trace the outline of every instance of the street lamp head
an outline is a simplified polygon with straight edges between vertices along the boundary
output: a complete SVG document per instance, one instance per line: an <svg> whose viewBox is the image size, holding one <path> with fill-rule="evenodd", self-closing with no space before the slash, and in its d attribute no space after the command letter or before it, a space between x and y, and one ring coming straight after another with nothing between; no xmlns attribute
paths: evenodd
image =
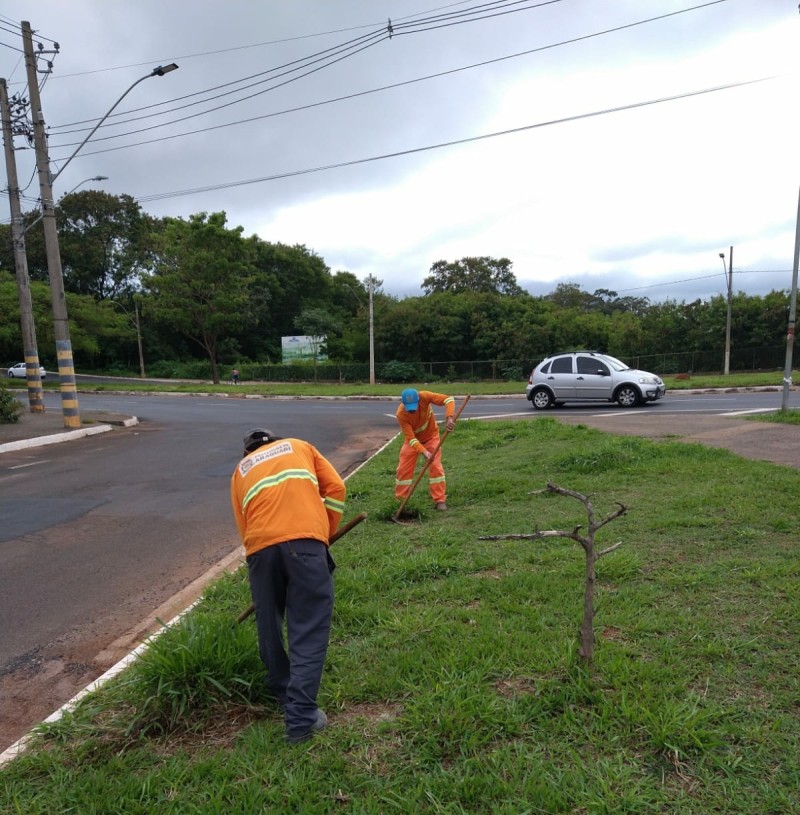
<svg viewBox="0 0 800 815"><path fill-rule="evenodd" d="M171 63L164 66L159 66L153 69L151 76L162 76L168 73L178 69L180 67L175 63Z"/></svg>
<svg viewBox="0 0 800 815"><path fill-rule="evenodd" d="M719 257L723 259L725 258L725 257L724 253L719 253Z"/></svg>
<svg viewBox="0 0 800 815"><path fill-rule="evenodd" d="M110 177L100 175L93 177L88 180L97 181L108 180L109 178Z"/></svg>

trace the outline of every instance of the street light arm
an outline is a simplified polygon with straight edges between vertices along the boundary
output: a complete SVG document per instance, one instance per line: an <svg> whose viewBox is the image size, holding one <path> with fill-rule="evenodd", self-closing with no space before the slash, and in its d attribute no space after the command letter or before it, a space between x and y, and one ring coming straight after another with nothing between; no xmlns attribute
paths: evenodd
<svg viewBox="0 0 800 815"><path fill-rule="evenodd" d="M66 193L64 197L72 194L79 187L85 183L89 181L97 181L108 180L108 176L101 176L96 176L84 179L74 186L70 191Z"/></svg>
<svg viewBox="0 0 800 815"><path fill-rule="evenodd" d="M97 176L85 179L84 179L65 195L69 195L82 185L88 181L95 181L108 180L108 177L104 176ZM38 217L24 228L21 234L24 236L29 230L43 219L45 213L41 212Z"/></svg>
<svg viewBox="0 0 800 815"><path fill-rule="evenodd" d="M141 77L130 86L100 120L62 166L56 174L52 176L51 186L77 154L91 138L101 125L131 91L140 83L146 79L156 76L162 76L166 73L176 70L179 66L173 62L168 66L159 66L146 75Z"/></svg>

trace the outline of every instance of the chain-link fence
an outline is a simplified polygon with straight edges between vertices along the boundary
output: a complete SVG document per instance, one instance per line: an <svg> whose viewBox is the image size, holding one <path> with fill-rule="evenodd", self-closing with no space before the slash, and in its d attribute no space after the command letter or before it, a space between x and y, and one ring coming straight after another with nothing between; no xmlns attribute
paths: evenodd
<svg viewBox="0 0 800 815"><path fill-rule="evenodd" d="M376 380L380 382L491 381L497 380L526 381L531 371L540 359L497 359L493 360L453 360L412 363L394 361L375 365ZM369 366L365 363L348 363L338 364L327 362L317 364L316 368L310 363L283 365L244 364L240 366L242 379L278 382L306 382L311 381L348 383L369 381ZM724 369L724 353L721 349L632 356L619 356L621 360L632 367L663 375L683 373L721 373ZM768 347L731 350L730 367L731 372L749 372L765 370L782 370L785 362L785 346Z"/></svg>
<svg viewBox="0 0 800 815"><path fill-rule="evenodd" d="M724 351L720 349L711 351L692 351L638 356L622 358L629 366L664 375L683 373L720 373L724 371ZM767 347L743 349L731 349L729 367L731 372L751 372L767 370L782 370L785 364L786 346Z"/></svg>

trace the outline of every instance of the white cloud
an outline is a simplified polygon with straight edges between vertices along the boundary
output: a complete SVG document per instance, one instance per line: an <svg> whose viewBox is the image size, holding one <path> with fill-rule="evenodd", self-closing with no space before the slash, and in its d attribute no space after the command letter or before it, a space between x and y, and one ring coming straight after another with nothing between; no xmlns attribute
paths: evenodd
<svg viewBox="0 0 800 815"><path fill-rule="evenodd" d="M722 279L718 253L734 244L737 279L759 291L789 287L784 275L744 276L744 269L790 269L800 168L797 140L800 15L784 0L733 1L499 62L493 60L686 8L681 0L603 3L569 0L544 8L406 37L399 36L274 92L170 126L153 117L126 128L162 123L161 128L125 138L128 143L249 119L243 124L107 153L95 153L117 142L94 140L63 176L64 190L93 173L111 176L104 189L140 196L245 180L346 162L483 135L776 74L762 83L544 127L435 150L145 204L151 213L178 215L225 209L231 222L272 241L304 244L321 255L330 267L383 278L385 290L398 295L416 294L433 261L473 255L508 257L521 284L540 294L562 280L592 288L633 289L652 298L714 295ZM137 76L159 62L179 61L180 72L142 83L120 109L147 108L124 118L149 115L166 99L196 100L194 93L248 76L377 29L388 16L397 22L435 6L354 0L345 6L316 0L295 0L291 5L141 0L134 6L89 0L71 2L7 0L5 20L25 20L63 45L42 96L48 122L57 125L99 116ZM328 105L319 102L478 63L484 66ZM54 130L52 154L69 152L63 145L82 136ZM12 74L19 53L0 50L0 74ZM308 110L265 118L267 114L306 105ZM20 177L29 171L30 155L20 154ZM659 285L719 273L719 279ZM204 108L202 104L171 114L172 120ZM470 9L472 2L439 8L439 12Z"/></svg>

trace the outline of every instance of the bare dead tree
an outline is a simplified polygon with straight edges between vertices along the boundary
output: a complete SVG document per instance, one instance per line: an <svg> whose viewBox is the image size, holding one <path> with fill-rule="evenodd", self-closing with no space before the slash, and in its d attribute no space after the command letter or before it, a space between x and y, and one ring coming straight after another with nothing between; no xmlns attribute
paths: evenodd
<svg viewBox="0 0 800 815"><path fill-rule="evenodd" d="M529 494L554 493L574 498L584 504L588 519L588 528L585 535L580 534L581 524L570 531L562 530L552 530L538 531L528 534L513 534L489 536L481 536L479 540L534 540L549 537L559 537L572 539L581 544L585 554L585 576L583 616L579 634L580 641L579 656L585 664L592 665L594 653L594 601L596 578L595 566L598 559L622 546L622 541L597 552L595 545L595 535L599 529L627 512L627 506L617 501L618 509L601 520L596 519L594 507L588 497L575 491L563 488L548 481L546 489L533 491Z"/></svg>

